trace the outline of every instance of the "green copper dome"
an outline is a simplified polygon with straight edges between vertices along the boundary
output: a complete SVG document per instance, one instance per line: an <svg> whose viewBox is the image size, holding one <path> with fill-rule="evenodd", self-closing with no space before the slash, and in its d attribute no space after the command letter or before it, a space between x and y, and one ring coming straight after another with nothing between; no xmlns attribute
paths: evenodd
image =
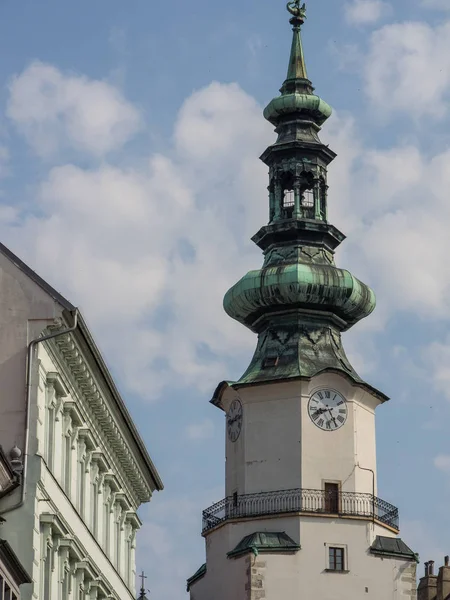
<svg viewBox="0 0 450 600"><path fill-rule="evenodd" d="M333 314L343 321L342 329L346 329L368 315L375 309L376 301L372 290L347 271L331 265L307 264L296 262L295 263L268 267L258 270L251 271L228 291L224 299L224 308L229 316L252 329L260 316L269 310L277 311L283 309L302 308L309 311L325 311Z"/></svg>
<svg viewBox="0 0 450 600"><path fill-rule="evenodd" d="M306 117L310 116L318 125L322 125L332 114L332 108L323 100L318 96L311 94L304 94L294 93L279 96L271 101L264 111L264 117L276 126L281 116L282 117L289 114L296 114L301 118L302 116Z"/></svg>

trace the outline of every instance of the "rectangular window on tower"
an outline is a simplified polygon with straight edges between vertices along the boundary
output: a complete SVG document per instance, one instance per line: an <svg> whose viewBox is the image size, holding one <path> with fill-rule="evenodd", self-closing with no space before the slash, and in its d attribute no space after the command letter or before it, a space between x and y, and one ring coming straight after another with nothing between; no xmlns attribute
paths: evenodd
<svg viewBox="0 0 450 600"><path fill-rule="evenodd" d="M338 571L342 572L346 570L345 559L345 549L342 547L329 547L328 549L329 553L329 557L328 570L333 571Z"/></svg>

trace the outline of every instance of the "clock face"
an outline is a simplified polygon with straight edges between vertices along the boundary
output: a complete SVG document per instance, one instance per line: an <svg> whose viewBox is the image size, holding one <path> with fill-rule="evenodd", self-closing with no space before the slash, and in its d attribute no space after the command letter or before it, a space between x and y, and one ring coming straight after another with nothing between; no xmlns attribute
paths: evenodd
<svg viewBox="0 0 450 600"><path fill-rule="evenodd" d="M347 419L348 413L348 406L343 396L339 393L330 389L324 389L315 392L310 398L308 406L308 412L311 419L316 426L325 431L335 431L344 425Z"/></svg>
<svg viewBox="0 0 450 600"><path fill-rule="evenodd" d="M242 404L238 399L234 399L231 405L226 417L227 423L227 428L228 436L231 442L235 442L239 437L242 428L243 412Z"/></svg>

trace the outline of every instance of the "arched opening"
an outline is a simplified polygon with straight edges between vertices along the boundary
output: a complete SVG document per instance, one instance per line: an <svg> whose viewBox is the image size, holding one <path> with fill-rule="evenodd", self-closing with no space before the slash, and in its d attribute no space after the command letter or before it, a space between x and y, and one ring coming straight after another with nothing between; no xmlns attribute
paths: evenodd
<svg viewBox="0 0 450 600"><path fill-rule="evenodd" d="M314 178L312 173L308 172L302 172L301 177L301 195L300 202L302 215L303 217L313 219L315 216L315 209L314 186Z"/></svg>
<svg viewBox="0 0 450 600"><path fill-rule="evenodd" d="M291 173L284 175L282 182L282 218L285 219L291 218L293 214L295 206L294 178Z"/></svg>
<svg viewBox="0 0 450 600"><path fill-rule="evenodd" d="M320 178L319 187L319 202L320 216L322 220L326 220L327 216L327 186L324 178Z"/></svg>

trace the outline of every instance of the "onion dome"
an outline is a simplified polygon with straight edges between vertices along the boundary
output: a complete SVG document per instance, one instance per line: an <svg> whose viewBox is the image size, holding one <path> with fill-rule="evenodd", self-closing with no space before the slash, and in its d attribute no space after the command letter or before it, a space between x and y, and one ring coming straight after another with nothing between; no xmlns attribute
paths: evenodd
<svg viewBox="0 0 450 600"><path fill-rule="evenodd" d="M329 264L306 263L298 261L290 262L282 264L275 264L259 270L251 271L228 291L224 299L224 308L228 315L258 333L258 322L262 315L269 311L300 309L317 312L325 312L335 316L339 329L346 330L373 311L376 303L373 291L349 272Z"/></svg>

